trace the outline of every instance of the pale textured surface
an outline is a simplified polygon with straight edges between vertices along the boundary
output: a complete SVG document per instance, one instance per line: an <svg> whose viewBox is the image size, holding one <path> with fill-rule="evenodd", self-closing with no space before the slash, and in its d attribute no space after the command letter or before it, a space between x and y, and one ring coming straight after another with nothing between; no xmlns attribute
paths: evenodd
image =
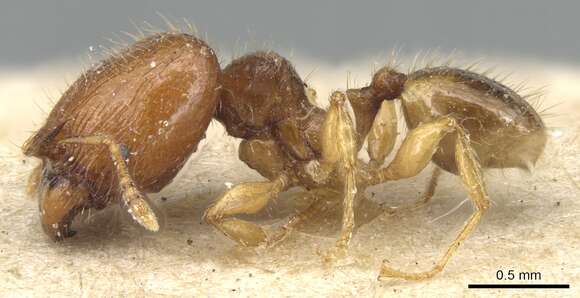
<svg viewBox="0 0 580 298"><path fill-rule="evenodd" d="M562 101L566 102L552 111L558 116L547 120L555 135L534 173L530 175L516 171L493 171L487 173L489 191L494 204L472 236L462 245L443 273L430 280L419 282L396 280L377 282L376 278L382 259L388 259L395 268L417 271L428 269L442 254L472 210L468 202L454 212L435 221L464 200L465 194L457 178L446 174L433 202L420 210L378 215L375 203L367 202L359 208L359 223L367 222L356 231L348 257L333 266L325 266L316 252L333 246L339 224L336 216L329 213L310 223L274 249L242 249L200 220L204 209L226 189L225 182L235 183L263 179L237 159L237 141L225 136L220 124L212 124L207 139L174 183L152 197L164 219L163 230L156 234L147 233L130 221L125 211L115 208L86 217L77 223L78 236L62 244L54 244L47 239L40 228L36 201L26 198L25 189L27 175L37 160L23 158L14 144L21 144L29 130L38 127L44 117L34 102L45 109L50 107L43 89L52 94L51 88L65 88L63 77L74 79L74 70L67 75L66 66L51 65L33 70L0 73L0 266L0 296L142 296L146 295L225 296L249 296L282 294L286 296L421 295L443 295L448 293L463 295L532 294L577 295L580 278L580 169L577 157L580 150L579 122L580 110L580 70L555 66L531 66L529 62L506 65L498 61L504 71L512 70L535 86L550 84L546 106ZM571 290L522 291L506 290L467 290L467 283L494 282L497 269L542 272L542 281L548 283L572 283ZM332 88L344 88L346 70L350 70L359 81L367 81L371 67L369 62L356 61L342 66L320 66L309 83L319 90L321 102ZM375 202L396 205L416 199L423 189L429 174L427 169L419 178L386 184L368 191ZM304 205L297 195L284 195L261 213L251 218L273 228L284 221L293 210ZM317 63L296 59L299 73L305 76Z"/></svg>

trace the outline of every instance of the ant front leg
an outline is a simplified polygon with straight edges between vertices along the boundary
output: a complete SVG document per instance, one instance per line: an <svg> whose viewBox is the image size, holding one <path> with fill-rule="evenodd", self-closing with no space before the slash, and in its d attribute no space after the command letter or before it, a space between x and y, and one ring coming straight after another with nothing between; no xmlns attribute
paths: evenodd
<svg viewBox="0 0 580 298"><path fill-rule="evenodd" d="M274 140L253 139L242 141L239 148L239 159L271 181L264 182L242 183L229 190L210 207L205 211L204 218L206 222L213 225L228 237L244 246L257 246L264 243L269 242L268 236L261 227L256 224L230 217L240 214L254 214L261 210L272 200L278 197L278 194L292 186L292 180L284 171L285 157L278 144Z"/></svg>
<svg viewBox="0 0 580 298"><path fill-rule="evenodd" d="M240 214L254 214L261 210L272 200L277 197L283 191L289 187L289 178L284 174L280 174L277 178L267 182L260 182L242 183L229 190L220 198L205 212L204 217L205 221L213 225L228 237L244 246L257 246L267 242L267 236L263 229L256 224L246 221L230 217Z"/></svg>
<svg viewBox="0 0 580 298"><path fill-rule="evenodd" d="M431 270L419 273L407 273L390 268L387 264L383 264L379 279L391 277L412 280L419 280L429 278L442 271L450 258L459 246L470 234L479 222L484 211L489 208L490 203L485 188L480 165L464 131L452 117L442 117L430 122L422 124L413 129L404 141L391 164L385 168L376 170L376 174L370 184L376 184L415 176L427 165L438 148L441 141L447 134L454 134L456 139L455 146L455 159L457 163L459 175L471 199L476 204L476 211L468 220L459 234L449 247L444 255Z"/></svg>

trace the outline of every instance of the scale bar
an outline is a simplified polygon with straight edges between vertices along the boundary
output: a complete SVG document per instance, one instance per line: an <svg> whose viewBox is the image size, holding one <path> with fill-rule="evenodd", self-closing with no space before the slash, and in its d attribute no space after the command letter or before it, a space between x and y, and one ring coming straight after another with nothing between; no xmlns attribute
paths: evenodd
<svg viewBox="0 0 580 298"><path fill-rule="evenodd" d="M570 284L468 284L468 288L491 289L495 288L516 289L566 289L570 288Z"/></svg>

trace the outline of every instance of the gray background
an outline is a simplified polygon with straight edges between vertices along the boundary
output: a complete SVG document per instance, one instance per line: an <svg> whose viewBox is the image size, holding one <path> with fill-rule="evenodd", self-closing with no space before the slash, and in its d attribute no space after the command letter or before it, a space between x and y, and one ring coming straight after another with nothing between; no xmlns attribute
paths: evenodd
<svg viewBox="0 0 580 298"><path fill-rule="evenodd" d="M47 59L62 59L83 57L90 47L105 42L104 38L122 30L135 31L129 20L139 23L146 20L159 26L162 22L156 11L175 19L187 18L199 28L202 33L207 33L213 46L225 51L234 49L238 43L249 40L272 43L280 48L293 49L298 53L331 62L342 61L380 51L387 51L396 46L403 46L403 52L413 54L421 49L436 48L446 52L454 49L486 55L504 55L528 57L575 64L580 56L580 40L577 32L580 27L580 1L507 1L497 0L475 1L366 1L339 2L335 1L168 1L140 0L120 1L112 0L90 1L40 1L4 1L0 6L0 67L35 64Z"/></svg>

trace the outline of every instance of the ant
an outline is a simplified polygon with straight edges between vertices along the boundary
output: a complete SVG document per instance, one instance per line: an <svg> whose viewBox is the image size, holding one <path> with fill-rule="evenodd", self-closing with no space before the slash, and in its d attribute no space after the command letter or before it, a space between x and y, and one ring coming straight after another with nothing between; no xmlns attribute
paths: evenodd
<svg viewBox="0 0 580 298"><path fill-rule="evenodd" d="M23 147L24 154L41 158L43 163L31 174L30 188L38 194L43 229L53 240L61 240L74 234L70 224L77 213L87 208L102 209L110 204L122 202L136 221L148 230L157 231L160 226L145 194L159 191L171 181L197 147L213 117L222 123L229 135L242 139L238 157L268 181L242 183L225 192L204 214L204 219L230 238L244 246L275 245L284 239L297 224L320 213L328 199L342 199L343 209L341 233L334 248L325 256L329 259L344 255L353 236L355 202L369 186L415 176L432 161L437 165L422 204L432 197L442 170L459 176L476 209L447 251L431 270L419 273L400 272L383 263L379 278L393 277L414 280L429 278L441 271L459 246L473 230L490 204L482 173L483 168L528 168L542 154L546 141L545 127L539 115L521 96L502 84L477 73L450 67L425 68L405 75L390 67L379 68L367 87L334 92L330 98L330 107L326 111L313 104L314 91L304 83L289 61L274 52L256 52L236 59L221 71L213 50L201 40L183 33L161 33L143 39L84 74L65 92L50 114L46 123ZM268 234L257 224L236 218L240 214L257 213L281 193L294 186L304 187L306 196L313 198L310 206L295 215L277 232ZM394 100L400 100L409 132L389 165L383 166L386 157L393 151L397 135L397 119ZM370 162L357 158L366 140ZM354 122L346 109L347 102L352 106Z"/></svg>

